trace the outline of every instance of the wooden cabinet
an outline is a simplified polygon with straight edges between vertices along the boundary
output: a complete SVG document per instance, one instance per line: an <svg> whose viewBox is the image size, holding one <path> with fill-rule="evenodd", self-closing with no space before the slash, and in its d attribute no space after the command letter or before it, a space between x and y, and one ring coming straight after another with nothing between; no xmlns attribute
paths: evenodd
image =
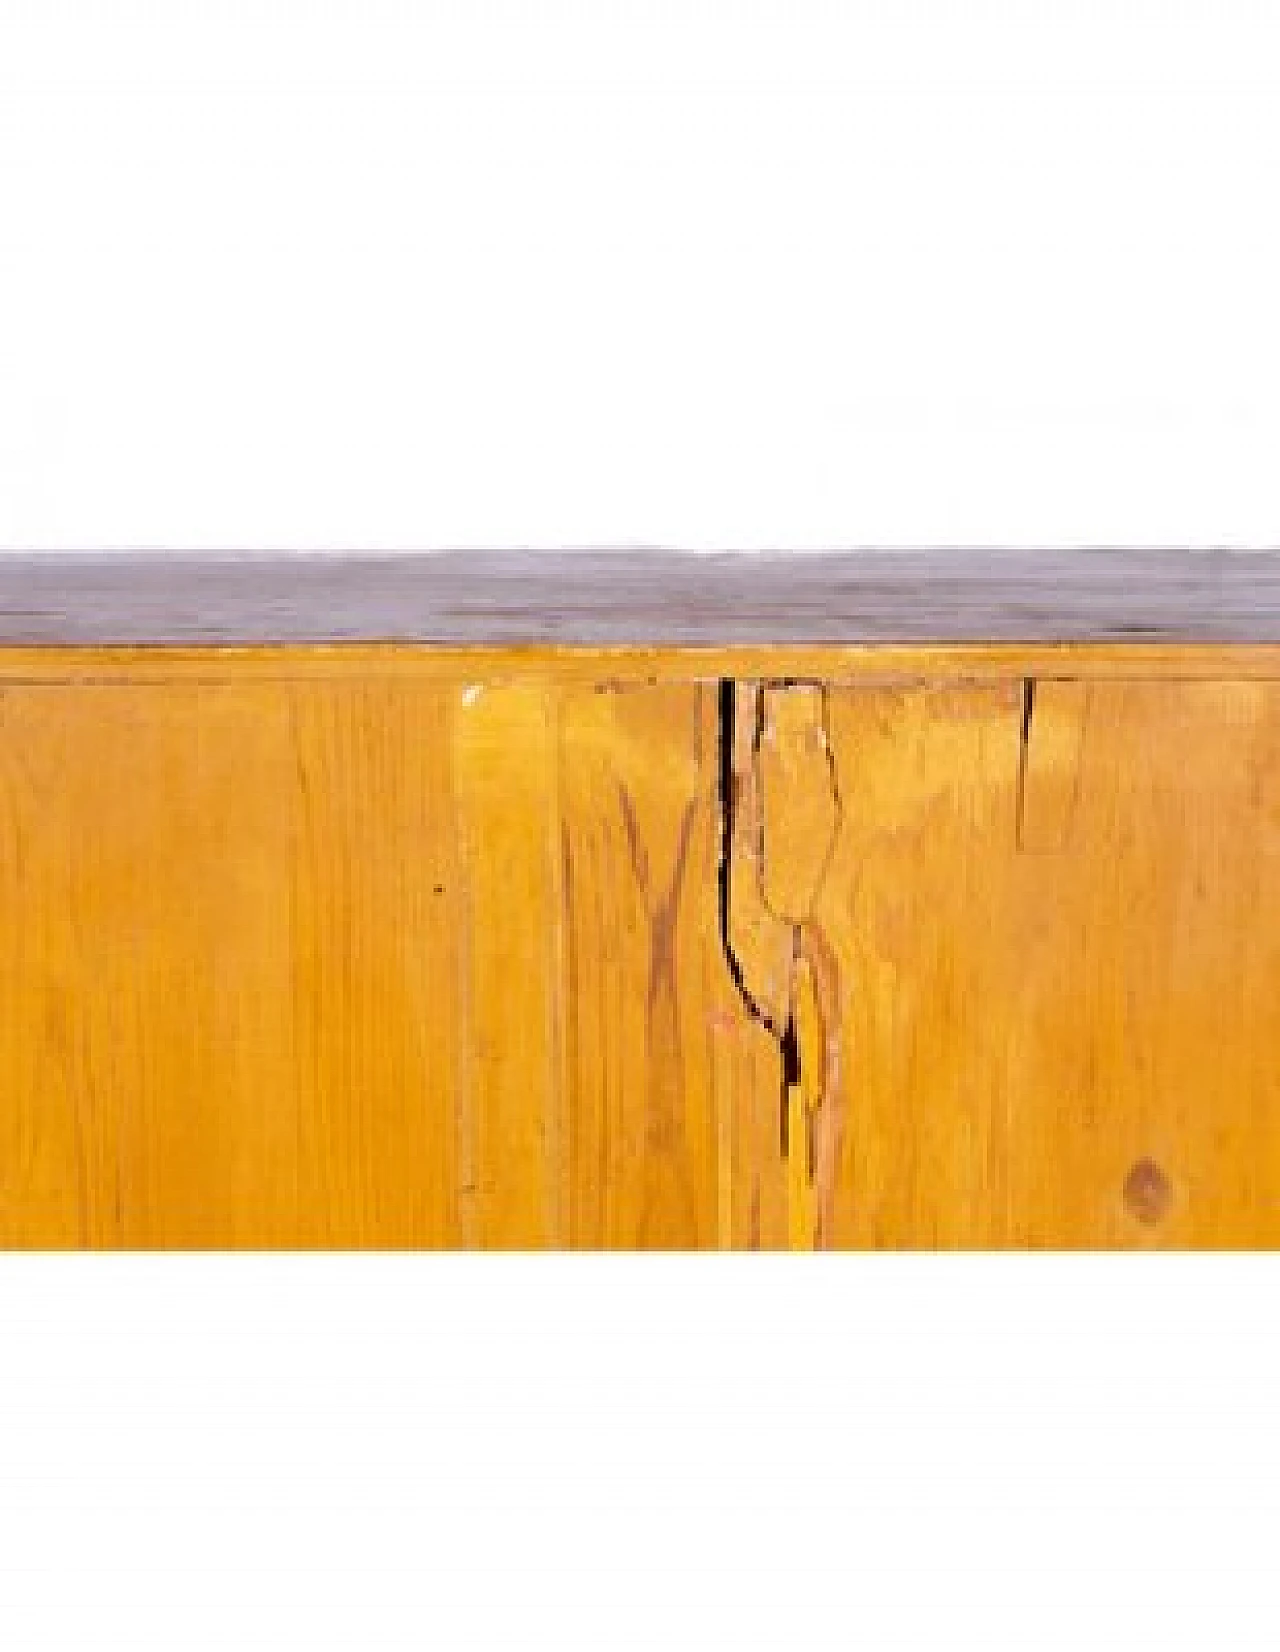
<svg viewBox="0 0 1280 1652"><path fill-rule="evenodd" d="M10 1246L745 1247L1272 1246L1280 1239L1280 662L1273 647L1097 645L505 649L345 646L24 648L0 650L0 1243Z"/></svg>

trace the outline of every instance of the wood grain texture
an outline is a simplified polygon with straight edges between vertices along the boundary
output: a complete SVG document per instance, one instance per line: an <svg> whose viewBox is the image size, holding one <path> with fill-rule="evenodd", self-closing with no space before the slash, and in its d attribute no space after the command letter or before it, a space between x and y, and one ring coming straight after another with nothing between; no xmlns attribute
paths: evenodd
<svg viewBox="0 0 1280 1652"><path fill-rule="evenodd" d="M1010 994L1004 1056L1017 1080L1009 1089L1009 1238L1017 1244L1275 1245L1280 1238L1280 1077L1272 1044L1276 995L1280 985L1280 863L1274 853L1273 822L1280 795L1280 690L1224 683L1184 685L1173 692L1142 683L1111 689L1093 703L1084 745L1073 841L1051 867L1051 901L1027 861L1019 862L1004 923L1012 963L1015 924L1027 919Z"/></svg>
<svg viewBox="0 0 1280 1652"><path fill-rule="evenodd" d="M1092 685L1086 731L1063 739L1058 705L1041 755L1036 716L1024 736L1024 698L1011 686L844 694L833 701L833 740L847 806L820 917L840 961L838 1006L845 1066L846 1137L837 1190L836 1243L883 1245L1274 1245L1280 1235L1280 1094L1269 1009L1280 986L1280 863L1273 850L1280 777L1280 689L1265 684ZM1049 788L1053 831L1030 851L1017 838L1018 777L1025 737L1035 786ZM1059 830L1064 796L1074 798L1070 833Z"/></svg>
<svg viewBox="0 0 1280 1652"><path fill-rule="evenodd" d="M456 697L435 683L292 684L268 690L287 707L292 775L276 801L291 830L289 846L275 870L289 898L290 975L280 1023L291 1028L292 1063L275 1081L296 1091L298 1206L296 1242L323 1246L446 1246L461 1243L459 1146L455 1102L464 1046L458 1012L457 943L463 901L451 737Z"/></svg>
<svg viewBox="0 0 1280 1652"><path fill-rule="evenodd" d="M274 646L84 645L0 646L0 685L83 684L132 686L235 681L239 683L433 681L451 689L460 683L540 683L546 686L646 685L655 681L716 682L724 679L779 683L820 682L828 686L906 687L945 683L1039 680L1102 681L1280 681L1280 644L1173 644L1153 642L1096 642L1085 646L1046 642L1011 643L749 644L671 648L643 644L600 646L535 645L293 644Z"/></svg>
<svg viewBox="0 0 1280 1652"><path fill-rule="evenodd" d="M650 652L647 672L617 669L616 653L524 655L210 650L186 655L172 674L128 651L54 652L25 677L0 654L0 1245L32 1247L376 1246L395 1247L1227 1246L1280 1244L1280 1049L1271 1008L1280 984L1280 674L1213 675L1205 651L1161 656L1151 677L1094 656L1029 649L986 656L927 652L904 674L833 649L802 682L706 670L738 658Z"/></svg>
<svg viewBox="0 0 1280 1652"><path fill-rule="evenodd" d="M44 689L5 693L0 700L0 770L4 812L0 856L0 1234L8 1244L158 1246L286 1243L296 1231L298 1111L290 1014L289 817L279 804L293 789L287 711L281 697L229 684L137 695L114 689Z"/></svg>
<svg viewBox="0 0 1280 1652"><path fill-rule="evenodd" d="M1021 691L1014 683L988 687L850 691L830 695L830 737L843 803L839 837L813 916L832 958L825 1011L837 1039L844 1142L835 1181L833 1243L878 1246L999 1244L1007 1233L1006 1102L1010 1077L998 1060L1008 1018L987 969L1009 964L1008 955L990 946L994 885L1015 847ZM993 1045L990 1061L974 1059Z"/></svg>
<svg viewBox="0 0 1280 1652"><path fill-rule="evenodd" d="M459 930L460 1113L463 1136L463 1227L466 1243L497 1248L548 1246L561 1242L566 1234L562 955L563 924L557 839L559 694L536 686L475 684L463 687L454 706L454 763L457 777L464 909Z"/></svg>
<svg viewBox="0 0 1280 1652"><path fill-rule="evenodd" d="M566 697L561 726L562 811L560 845L568 931L563 984L569 1060L568 1097L571 1117L572 1241L575 1245L647 1248L779 1244L785 1233L784 1175L777 1153L777 1054L766 1032L745 1015L724 959L718 908L717 867L721 838L716 755L717 730L715 685L676 684L572 693Z"/></svg>

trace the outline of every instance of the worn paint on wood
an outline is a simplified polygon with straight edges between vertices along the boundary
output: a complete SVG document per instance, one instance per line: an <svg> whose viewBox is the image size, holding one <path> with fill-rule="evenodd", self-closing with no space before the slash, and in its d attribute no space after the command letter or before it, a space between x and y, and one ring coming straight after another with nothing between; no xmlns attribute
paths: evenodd
<svg viewBox="0 0 1280 1652"><path fill-rule="evenodd" d="M649 653L646 671L609 653L528 655L208 650L175 661L97 650L0 665L0 1243L12 1246L1203 1246L1280 1244L1280 1057L1271 1009L1280 976L1280 681L1195 652L1129 663L1027 650L984 655L924 651L910 671L833 649L797 682L713 669L741 659Z"/></svg>

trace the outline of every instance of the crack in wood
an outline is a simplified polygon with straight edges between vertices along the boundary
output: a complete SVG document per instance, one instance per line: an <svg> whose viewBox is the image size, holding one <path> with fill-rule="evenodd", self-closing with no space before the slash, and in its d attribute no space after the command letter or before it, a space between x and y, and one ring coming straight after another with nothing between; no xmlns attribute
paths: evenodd
<svg viewBox="0 0 1280 1652"><path fill-rule="evenodd" d="M752 685L752 724L746 764L742 762L739 697L744 685L728 678L719 681L719 803L720 807L719 918L722 949L734 984L750 1016L764 1027L779 1048L779 1145L784 1161L792 1157L793 1115L803 1134L798 1177L810 1191L821 1179L824 1206L834 1122L834 1032L820 1003L819 983L830 975L823 939L813 913L839 838L843 807L830 737L826 685L785 681ZM810 1194L804 1197L804 1221L794 1225L806 1236L822 1233L827 1221ZM826 1129L818 1122L824 1106L833 1115ZM814 784L815 757L821 769L821 784ZM770 879L783 898L769 899ZM766 769L774 769L772 784L766 786Z"/></svg>

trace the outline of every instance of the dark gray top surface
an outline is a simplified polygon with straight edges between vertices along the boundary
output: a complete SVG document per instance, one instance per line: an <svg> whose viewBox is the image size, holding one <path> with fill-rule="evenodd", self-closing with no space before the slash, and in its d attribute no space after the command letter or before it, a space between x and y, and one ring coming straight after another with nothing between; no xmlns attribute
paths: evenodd
<svg viewBox="0 0 1280 1652"><path fill-rule="evenodd" d="M375 641L499 644L694 645L786 643L1142 641L1280 642L1280 551L1101 550L1057 551L974 550L693 553L659 550L380 553L0 552L0 644L162 644Z"/></svg>

